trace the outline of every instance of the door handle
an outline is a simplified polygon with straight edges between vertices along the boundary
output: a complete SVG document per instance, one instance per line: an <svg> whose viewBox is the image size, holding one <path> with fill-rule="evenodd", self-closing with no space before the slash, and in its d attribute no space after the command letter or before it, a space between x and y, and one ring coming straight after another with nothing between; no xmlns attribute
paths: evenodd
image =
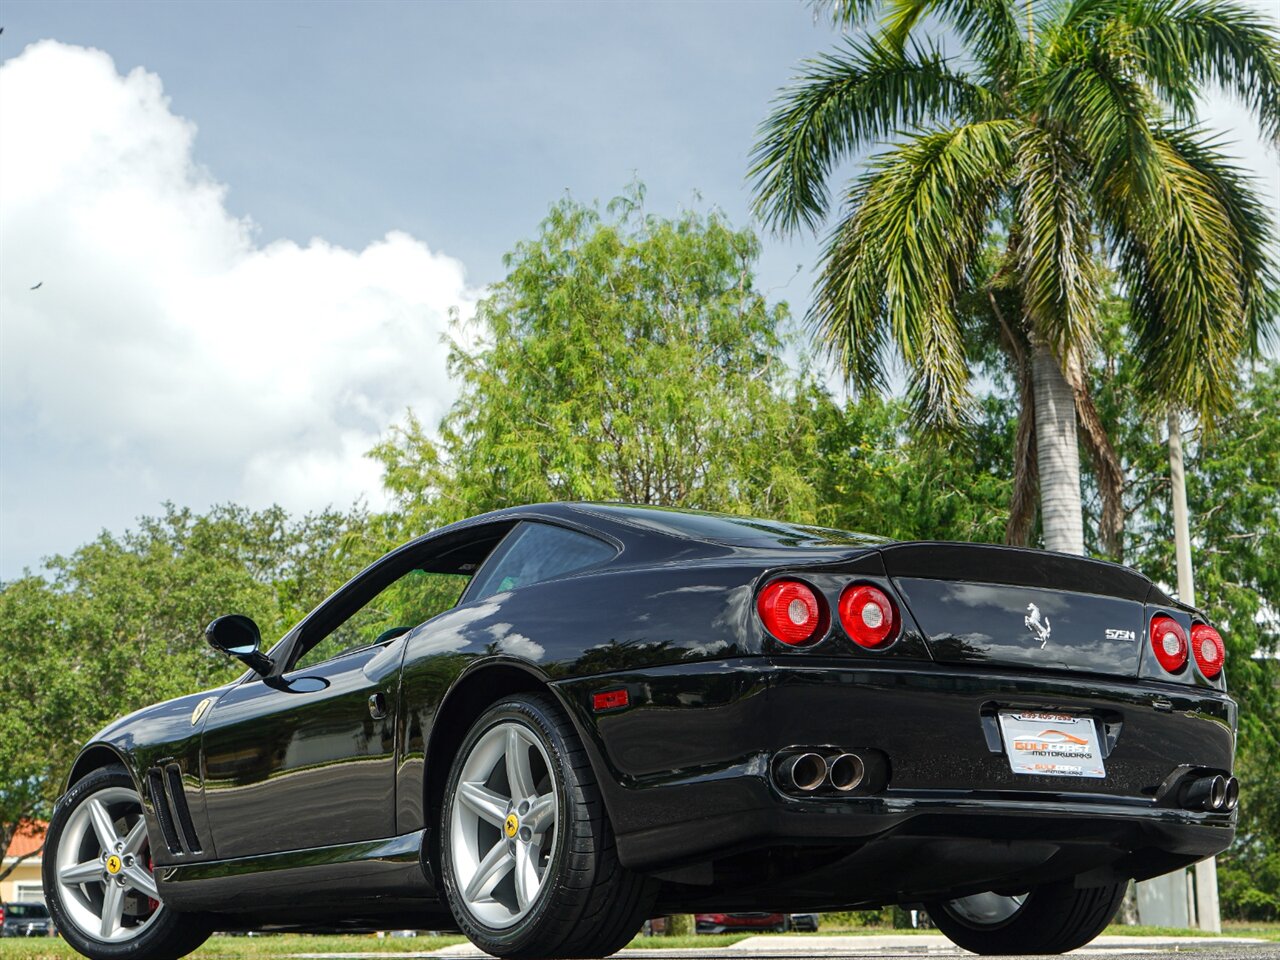
<svg viewBox="0 0 1280 960"><path fill-rule="evenodd" d="M382 719L387 715L386 703L386 699L383 693L379 692L370 695L368 699L368 707L370 715L374 719Z"/></svg>

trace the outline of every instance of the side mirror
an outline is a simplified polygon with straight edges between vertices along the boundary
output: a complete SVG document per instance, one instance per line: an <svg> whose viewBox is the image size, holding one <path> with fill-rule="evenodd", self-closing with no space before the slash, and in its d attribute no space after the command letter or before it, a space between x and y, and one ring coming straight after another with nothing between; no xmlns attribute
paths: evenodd
<svg viewBox="0 0 1280 960"><path fill-rule="evenodd" d="M251 618L243 615L233 614L216 618L204 629L208 644L214 649L240 660L261 676L268 676L274 666L273 661L259 650L261 641L259 628Z"/></svg>

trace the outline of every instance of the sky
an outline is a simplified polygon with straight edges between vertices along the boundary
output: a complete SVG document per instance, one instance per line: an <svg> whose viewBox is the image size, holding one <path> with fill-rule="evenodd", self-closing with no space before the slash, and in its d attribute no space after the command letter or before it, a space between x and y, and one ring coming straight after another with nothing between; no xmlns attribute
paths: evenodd
<svg viewBox="0 0 1280 960"><path fill-rule="evenodd" d="M300 511L383 502L377 467L363 455L409 409L433 424L455 396L441 344L452 312L467 318L515 243L534 234L549 205L561 196L606 201L639 177L656 214L714 204L738 224L750 224L747 161L757 125L799 61L833 44L834 33L794 0L614 3L140 3L7 0L0 10L0 455L0 581L173 502L199 509L228 501ZM820 244L815 238L764 238L758 285L803 313ZM1214 99L1205 114L1238 148L1272 208L1280 210L1280 166L1247 132L1243 110Z"/></svg>

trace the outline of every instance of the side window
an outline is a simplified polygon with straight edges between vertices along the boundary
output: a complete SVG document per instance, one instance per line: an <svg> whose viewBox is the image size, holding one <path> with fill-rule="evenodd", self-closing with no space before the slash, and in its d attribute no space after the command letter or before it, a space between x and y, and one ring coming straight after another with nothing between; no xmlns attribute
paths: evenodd
<svg viewBox="0 0 1280 960"><path fill-rule="evenodd" d="M526 522L504 541L501 547L479 573L466 599L470 601L482 599L493 594L538 582L603 562L613 557L616 551L613 547L593 537L563 528L539 522Z"/></svg>
<svg viewBox="0 0 1280 960"><path fill-rule="evenodd" d="M302 654L294 664L293 670L308 668L350 650L390 639L455 606L471 578L465 574L437 573L415 569L394 581Z"/></svg>

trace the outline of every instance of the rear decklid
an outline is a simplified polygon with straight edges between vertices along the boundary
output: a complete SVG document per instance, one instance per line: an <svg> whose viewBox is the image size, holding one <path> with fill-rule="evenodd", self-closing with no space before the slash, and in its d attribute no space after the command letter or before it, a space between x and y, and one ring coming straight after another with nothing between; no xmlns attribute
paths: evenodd
<svg viewBox="0 0 1280 960"><path fill-rule="evenodd" d="M1173 604L1147 578L1126 567L1074 556L999 546L942 542L896 544L880 548L888 575L924 634L934 660L941 662L971 662L1049 670L1085 671L1111 676L1138 677L1148 603Z"/></svg>

